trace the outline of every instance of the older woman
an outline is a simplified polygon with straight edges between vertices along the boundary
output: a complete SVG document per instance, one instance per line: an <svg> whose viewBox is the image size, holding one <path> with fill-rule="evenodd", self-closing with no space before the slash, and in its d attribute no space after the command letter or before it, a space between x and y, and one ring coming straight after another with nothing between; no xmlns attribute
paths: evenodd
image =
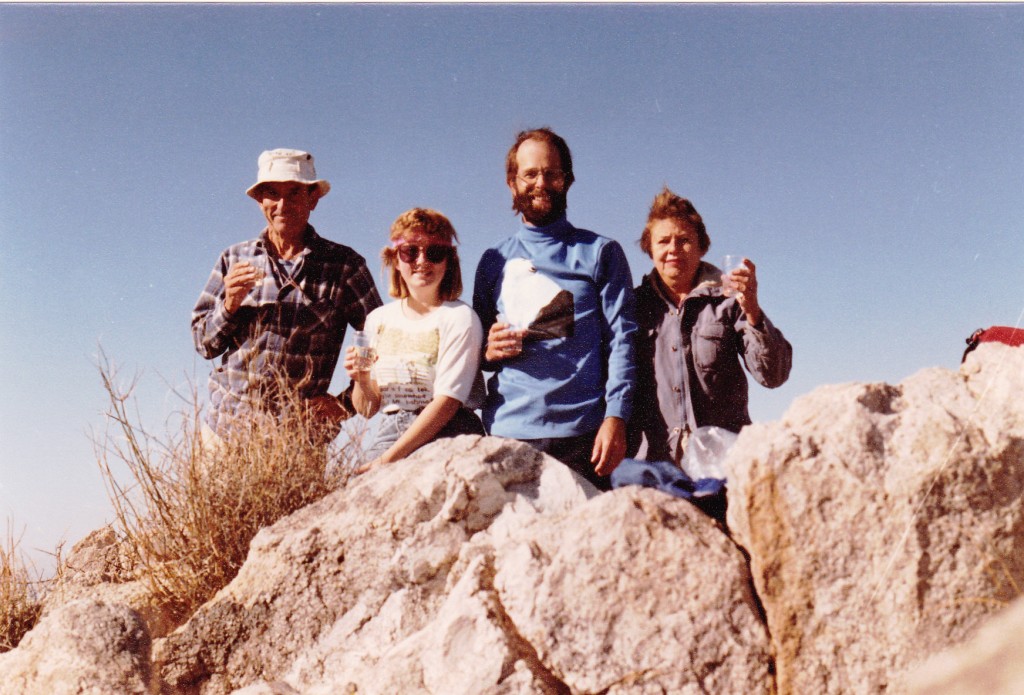
<svg viewBox="0 0 1024 695"><path fill-rule="evenodd" d="M727 278L714 266L702 260L711 244L701 217L690 202L666 188L654 198L639 244L652 259L654 268L636 289L638 378L635 412L630 428L630 453L640 448L639 457L649 461L669 461L679 466L690 433L703 426L717 426L736 433L751 421L748 411L748 388L741 361L757 382L772 389L787 381L793 352L789 343L765 315L759 303L755 265L748 259ZM723 294L723 280L730 280L732 296Z"/></svg>
<svg viewBox="0 0 1024 695"><path fill-rule="evenodd" d="M365 453L366 467L403 458L431 440L467 433L485 434L482 424L472 409L482 400L483 383L479 368L482 339L481 323L471 307L458 300L462 287L456 232L447 218L434 210L415 208L400 215L390 227L391 245L382 251L383 266L390 269L390 295L398 300L370 312L365 326L377 359L368 372L351 346L346 353L344 366L354 384L352 399L357 412L366 417L382 413L374 442Z"/></svg>

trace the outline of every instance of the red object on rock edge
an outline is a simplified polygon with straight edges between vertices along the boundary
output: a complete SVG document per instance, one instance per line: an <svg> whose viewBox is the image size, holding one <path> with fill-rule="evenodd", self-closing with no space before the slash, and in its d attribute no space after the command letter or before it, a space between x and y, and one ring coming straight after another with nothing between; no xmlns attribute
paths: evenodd
<svg viewBox="0 0 1024 695"><path fill-rule="evenodd" d="M1019 346L1024 345L1024 328L1019 328L1004 326L993 326L988 328L976 330L966 341L968 346L964 353L961 361L963 362L968 354L976 348L980 343L987 342L998 342L1013 346Z"/></svg>

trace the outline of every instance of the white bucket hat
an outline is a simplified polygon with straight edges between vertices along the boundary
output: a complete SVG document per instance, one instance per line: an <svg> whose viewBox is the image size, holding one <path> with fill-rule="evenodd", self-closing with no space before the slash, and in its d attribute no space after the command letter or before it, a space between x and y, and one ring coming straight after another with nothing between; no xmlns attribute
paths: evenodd
<svg viewBox="0 0 1024 695"><path fill-rule="evenodd" d="M331 188L328 181L317 178L314 166L314 159L312 155L304 151L289 149L275 149L262 152L258 160L258 172L257 181L245 193L255 199L254 193L259 186L266 182L281 182L294 181L307 184L314 184L318 186L321 197L327 194Z"/></svg>

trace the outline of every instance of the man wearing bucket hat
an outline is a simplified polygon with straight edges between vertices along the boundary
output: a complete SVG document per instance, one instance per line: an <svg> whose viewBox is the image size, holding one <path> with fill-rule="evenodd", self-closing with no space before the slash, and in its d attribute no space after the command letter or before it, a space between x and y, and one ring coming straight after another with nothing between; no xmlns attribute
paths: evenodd
<svg viewBox="0 0 1024 695"><path fill-rule="evenodd" d="M211 401L204 428L205 439L226 437L238 422L249 422L255 406L264 406L284 386L296 392L318 424L317 434L325 443L338 434L337 424L353 412L347 392L335 397L327 393L348 325L361 330L366 316L382 303L364 259L352 249L319 236L309 222L310 213L330 188L328 181L317 178L312 155L299 150L275 149L260 154L257 181L245 192L257 202L268 224L258 238L235 244L222 253L192 313L192 332L197 351L206 359L220 358L208 381Z"/></svg>

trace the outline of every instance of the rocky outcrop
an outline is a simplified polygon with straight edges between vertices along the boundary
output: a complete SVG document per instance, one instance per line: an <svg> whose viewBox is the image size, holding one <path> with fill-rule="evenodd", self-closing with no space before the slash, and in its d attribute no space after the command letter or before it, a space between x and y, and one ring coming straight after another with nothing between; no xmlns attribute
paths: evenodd
<svg viewBox="0 0 1024 695"><path fill-rule="evenodd" d="M887 693L978 692L1007 695L1021 690L1019 603L956 653L947 649L971 639L988 617L1019 595L1024 578L1024 350L984 344L958 372L929 368L898 384L852 384L824 387L796 401L779 423L746 427L730 454L729 537L687 502L647 489L628 488L601 495L567 468L518 442L468 436L431 444L406 460L380 468L258 533L239 575L179 628L149 645L146 620L128 607L138 598L129 582L101 579L117 552L109 537L83 545L81 578L16 650L0 657L0 692L100 692L239 693L254 695L413 693ZM72 600L92 594L104 602Z"/></svg>
<svg viewBox="0 0 1024 695"><path fill-rule="evenodd" d="M125 695L143 695L150 692L150 638L144 623L129 607L76 599L51 610L14 650L0 655L0 691L6 695L107 695L114 693Z"/></svg>
<svg viewBox="0 0 1024 695"><path fill-rule="evenodd" d="M480 693L502 693L770 691L768 643L750 587L743 556L718 529L688 503L649 490L631 489L587 499L596 492L560 464L519 443L493 438L465 437L432 445L406 460L366 475L343 490L259 533L239 577L179 630L157 644L155 656L169 688L221 694L243 687L288 687L306 693Z"/></svg>
<svg viewBox="0 0 1024 695"><path fill-rule="evenodd" d="M157 606L146 583L135 576L130 554L111 526L104 526L89 534L75 545L62 564L59 578L52 583L43 601L43 616L71 601L84 599L128 607L137 613L146 625L151 636L158 637L166 634L175 627L172 618Z"/></svg>
<svg viewBox="0 0 1024 695"><path fill-rule="evenodd" d="M1013 579L1024 575L1024 350L992 345L972 354L960 373L928 368L897 385L857 384L824 387L794 402L780 424L746 427L730 454L729 525L750 556L753 578L766 615L775 653L779 693L900 693L903 674L929 656L966 639L991 611L1014 596Z"/></svg>

